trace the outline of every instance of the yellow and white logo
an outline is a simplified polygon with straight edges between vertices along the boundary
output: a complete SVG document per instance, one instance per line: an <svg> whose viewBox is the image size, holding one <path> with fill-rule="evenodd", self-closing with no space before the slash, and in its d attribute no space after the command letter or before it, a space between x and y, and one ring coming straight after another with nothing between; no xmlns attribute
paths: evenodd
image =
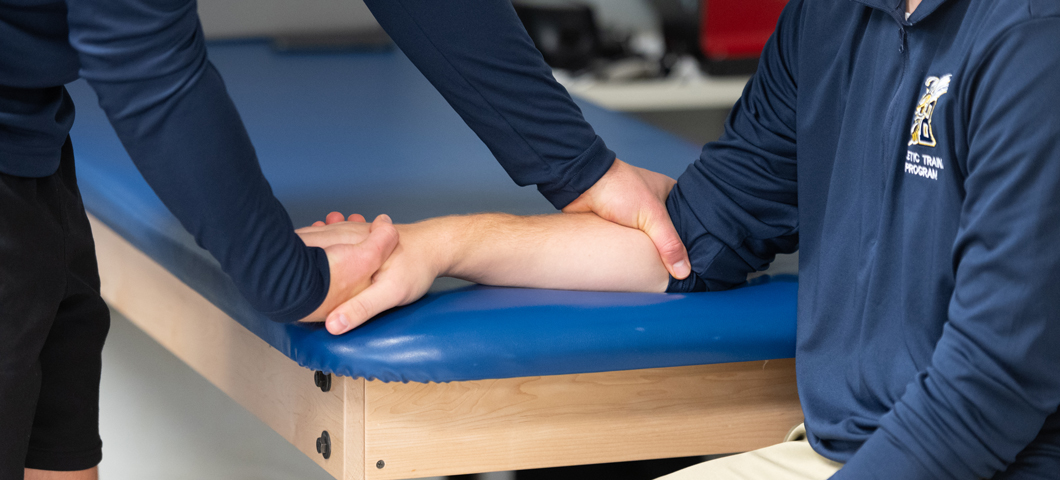
<svg viewBox="0 0 1060 480"><path fill-rule="evenodd" d="M919 145L931 147L936 146L936 140L932 130L931 120L934 108L941 96L947 93L952 74L947 74L940 78L934 76L928 77L925 83L926 89L918 104L915 112L911 130L911 137L908 146Z"/></svg>

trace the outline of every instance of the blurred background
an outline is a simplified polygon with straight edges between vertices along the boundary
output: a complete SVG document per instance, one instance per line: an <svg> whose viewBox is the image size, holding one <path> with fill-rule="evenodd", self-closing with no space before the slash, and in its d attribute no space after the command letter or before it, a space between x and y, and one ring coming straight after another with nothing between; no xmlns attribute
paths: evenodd
<svg viewBox="0 0 1060 480"><path fill-rule="evenodd" d="M699 144L718 138L727 112L738 96L757 63L758 55L787 0L518 0L513 2L529 33L560 81L572 92L609 109L623 111ZM207 38L215 40L254 38L269 38L277 49L346 49L387 48L389 41L361 0L199 0L199 11Z"/></svg>
<svg viewBox="0 0 1060 480"><path fill-rule="evenodd" d="M519 0L514 3L519 16L559 80L570 92L610 109L624 112L699 145L720 137L726 117L755 67L759 53L786 0ZM286 441L114 311L113 325L104 354L100 424L106 446L100 477L106 480L177 479L326 479L332 478ZM394 48L361 0L198 0L199 11L207 38L216 41L236 41L249 38L268 38L277 50L373 50ZM703 460L699 458L680 459L517 472L501 472L451 478L493 480L650 479ZM770 273L794 273L797 269L797 255L779 257Z"/></svg>

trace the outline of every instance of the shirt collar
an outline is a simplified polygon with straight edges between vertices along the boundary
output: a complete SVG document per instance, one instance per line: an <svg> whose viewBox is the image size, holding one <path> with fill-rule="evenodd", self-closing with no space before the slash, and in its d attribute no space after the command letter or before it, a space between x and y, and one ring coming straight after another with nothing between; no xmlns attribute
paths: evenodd
<svg viewBox="0 0 1060 480"><path fill-rule="evenodd" d="M923 0L907 21L905 19L905 0L850 0L887 13L895 19L895 20L904 25L912 25L922 20L932 13L940 6L948 0Z"/></svg>

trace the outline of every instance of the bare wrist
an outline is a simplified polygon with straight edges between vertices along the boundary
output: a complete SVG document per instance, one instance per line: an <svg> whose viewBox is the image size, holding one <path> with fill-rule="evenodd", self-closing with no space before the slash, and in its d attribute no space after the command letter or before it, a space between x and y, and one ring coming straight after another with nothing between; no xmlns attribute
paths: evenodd
<svg viewBox="0 0 1060 480"><path fill-rule="evenodd" d="M464 235L461 234L461 225L466 222L466 217L458 216L449 216L429 219L405 226L409 231L409 240L421 243L415 246L425 253L424 261L428 262L430 270L438 277L451 275L463 245ZM407 239L402 231L402 240Z"/></svg>

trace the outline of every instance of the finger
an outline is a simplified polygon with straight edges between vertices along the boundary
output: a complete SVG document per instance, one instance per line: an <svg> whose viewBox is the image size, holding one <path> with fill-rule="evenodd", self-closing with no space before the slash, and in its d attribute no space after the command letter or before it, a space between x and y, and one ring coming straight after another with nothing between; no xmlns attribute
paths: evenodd
<svg viewBox="0 0 1060 480"><path fill-rule="evenodd" d="M313 231L305 231L299 232L299 236L307 246L312 246L324 248L337 245L347 244L354 248L353 246L366 240L370 236L369 226L356 230L352 229ZM322 227L325 228L334 228L332 227Z"/></svg>
<svg viewBox="0 0 1060 480"><path fill-rule="evenodd" d="M345 216L339 212L333 211L327 215L325 219L325 223L329 225L331 224L345 221Z"/></svg>
<svg viewBox="0 0 1060 480"><path fill-rule="evenodd" d="M393 224L392 220L388 215L384 214L379 214L381 215L377 216L373 222L373 228L375 228L375 224L378 222L382 224Z"/></svg>
<svg viewBox="0 0 1060 480"><path fill-rule="evenodd" d="M394 285L388 282L374 283L360 293L338 307L329 314L326 321L326 328L332 335L340 335L362 324L381 312L400 305L403 297L402 292Z"/></svg>
<svg viewBox="0 0 1060 480"><path fill-rule="evenodd" d="M359 214L351 214L348 219L349 222L351 222L366 223L366 219L363 215Z"/></svg>
<svg viewBox="0 0 1060 480"><path fill-rule="evenodd" d="M326 223L322 221L317 221L312 224L313 227L321 227L326 226Z"/></svg>
<svg viewBox="0 0 1060 480"><path fill-rule="evenodd" d="M691 272L690 264L687 252L667 212L663 209L653 209L648 214L648 219L643 229L657 249L664 264L670 275L677 279L685 279Z"/></svg>

